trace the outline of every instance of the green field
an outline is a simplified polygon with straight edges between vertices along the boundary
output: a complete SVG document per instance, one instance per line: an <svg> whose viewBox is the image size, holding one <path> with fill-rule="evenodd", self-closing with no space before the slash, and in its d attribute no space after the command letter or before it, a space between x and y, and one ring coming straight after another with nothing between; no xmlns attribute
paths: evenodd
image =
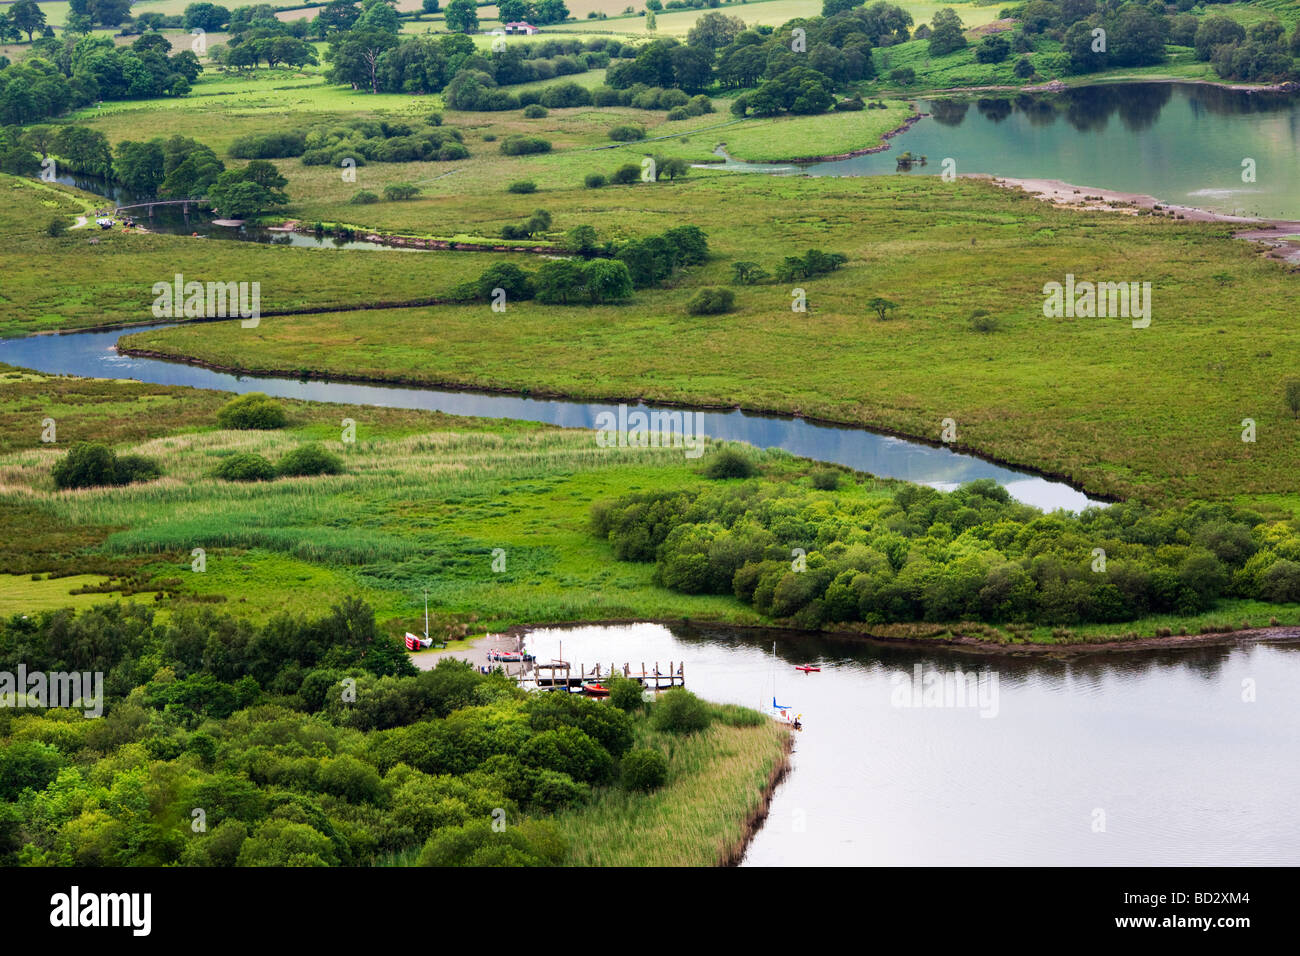
<svg viewBox="0 0 1300 956"><path fill-rule="evenodd" d="M1293 495L1292 465L1300 448L1300 429L1282 405L1281 382L1291 371L1287 344L1299 294L1287 270L1217 225L1060 209L974 180L944 185L937 177L775 178L718 173L674 183L607 188L598 207L587 189L500 199L496 208L454 197L481 232L538 204L552 210L557 230L589 222L603 239L655 234L680 221L694 221L708 233L713 259L668 289L642 291L629 306L547 308L530 302L511 304L508 321L483 322L486 304L264 320L256 331L211 323L139 335L128 344L256 371L300 370L606 399L634 397L788 412L936 439L945 416L960 422L960 446L1067 478L1095 494L1163 501L1239 496L1261 501ZM695 288L729 282L732 263L749 259L772 269L781 257L812 247L843 252L849 264L830 276L805 281L810 311L792 314L789 286L736 287L737 311L705 319L688 318L683 309ZM1124 321L1044 319L1042 286L1069 273L1121 279L1149 275L1155 302L1151 327L1135 331ZM865 306L876 295L900 304L894 316L882 323ZM972 331L969 317L983 308L1000 324L992 334ZM1258 422L1260 441L1242 444L1239 423L1248 416ZM1257 305L1247 316L1238 305L1246 287ZM605 199L636 193L626 206ZM1195 300L1193 312L1173 305ZM776 248L763 237L783 236Z"/></svg>

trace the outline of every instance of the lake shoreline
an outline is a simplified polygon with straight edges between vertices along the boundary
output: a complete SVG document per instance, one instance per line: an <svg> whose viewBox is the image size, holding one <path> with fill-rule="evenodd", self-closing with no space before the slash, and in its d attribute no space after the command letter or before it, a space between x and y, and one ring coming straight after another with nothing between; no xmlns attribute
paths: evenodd
<svg viewBox="0 0 1300 956"><path fill-rule="evenodd" d="M1020 86L1012 85L993 85L939 88L915 92L908 90L905 96L923 98L938 95L955 95L988 92L1002 92L1032 94L1054 93L1092 86L1143 84L1201 85L1247 93L1264 92L1276 92L1287 93L1300 91L1300 83L1289 81L1272 84L1249 84L1199 79L1170 77L1162 78L1152 78L1136 76L1119 76L1108 79L1084 76L1079 78L1079 82L1066 83L1058 79L1043 83ZM876 95L901 95L903 91L891 91L885 90Z"/></svg>
<svg viewBox="0 0 1300 956"><path fill-rule="evenodd" d="M1198 207L1169 203L1150 195L1074 184L1054 179L997 176L990 174L962 174L962 178L984 180L1000 188L1019 189L1036 199L1079 211L1117 212L1135 215L1142 209L1191 222L1217 223L1247 227L1233 233L1234 238L1272 246L1270 257L1300 265L1300 243L1287 244L1286 235L1300 233L1300 220L1275 219L1218 213ZM1130 208L1116 208L1116 203Z"/></svg>
<svg viewBox="0 0 1300 956"><path fill-rule="evenodd" d="M924 648L940 647L960 652L982 655L1024 657L1063 656L1074 657L1097 653L1116 653L1202 646L1227 646L1248 643L1283 643L1300 642L1300 625L1280 625L1219 632L1113 640L1079 641L1068 643L1052 643L1012 644L966 635L947 637L916 637L873 634L850 628L836 628L814 631L769 623L758 624L700 620L691 618L665 619L630 618L581 621L553 622L515 625L491 636L498 642L510 641L518 648L530 633L541 630L621 626L650 623L665 626L715 626L743 630L780 631L796 637L828 637L884 646ZM489 635L474 639L476 643Z"/></svg>

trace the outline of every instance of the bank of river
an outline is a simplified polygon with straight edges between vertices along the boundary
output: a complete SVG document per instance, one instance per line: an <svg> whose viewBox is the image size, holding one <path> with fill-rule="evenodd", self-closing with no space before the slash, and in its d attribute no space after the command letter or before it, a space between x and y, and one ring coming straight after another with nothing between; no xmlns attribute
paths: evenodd
<svg viewBox="0 0 1300 956"><path fill-rule="evenodd" d="M1300 784L1300 766L1289 751L1300 726L1300 699L1288 690L1300 683L1300 644L1247 642L1052 659L971 656L944 648L879 645L819 634L646 623L532 630L524 644L541 659L556 657L591 664L685 661L688 688L707 699L764 708L774 696L801 713L805 729L796 736L791 772L779 786L742 862L746 865L1293 865L1300 862L1300 826L1290 808ZM965 706L957 706L955 675L974 676L976 692ZM924 693L947 680L949 699ZM821 673L802 674L793 664L820 664Z"/></svg>
<svg viewBox="0 0 1300 956"><path fill-rule="evenodd" d="M596 428L598 415L619 412L615 404L524 397L500 393L281 377L254 377L233 371L221 371L193 364L125 354L117 349L118 330L91 331L0 340L0 361L49 373L133 379L160 384L210 388L234 392L260 391L280 397L318 401L425 409L460 415L540 421L565 427ZM839 464L886 478L896 478L950 490L974 479L989 478L1003 485L1016 499L1050 511L1060 507L1075 511L1100 502L1063 482L936 445L848 426L728 409L693 409L701 433L717 439L746 442L760 448L778 447L803 457ZM666 407L629 402L632 407L646 409ZM135 331L148 331L166 324L140 327Z"/></svg>

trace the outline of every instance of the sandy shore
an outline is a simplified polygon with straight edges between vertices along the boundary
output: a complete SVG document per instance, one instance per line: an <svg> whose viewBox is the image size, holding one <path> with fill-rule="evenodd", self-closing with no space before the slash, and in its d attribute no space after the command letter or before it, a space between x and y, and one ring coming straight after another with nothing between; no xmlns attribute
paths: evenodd
<svg viewBox="0 0 1300 956"><path fill-rule="evenodd" d="M1144 209L1189 221L1235 224L1248 227L1233 233L1236 238L1259 242L1271 247L1270 256L1300 265L1300 220L1266 219L1217 213L1200 208L1163 202L1154 196L1071 184L1059 180L990 176L986 174L967 174L965 178L984 179L1004 188L1018 188L1040 199L1073 209L1126 212L1134 215Z"/></svg>

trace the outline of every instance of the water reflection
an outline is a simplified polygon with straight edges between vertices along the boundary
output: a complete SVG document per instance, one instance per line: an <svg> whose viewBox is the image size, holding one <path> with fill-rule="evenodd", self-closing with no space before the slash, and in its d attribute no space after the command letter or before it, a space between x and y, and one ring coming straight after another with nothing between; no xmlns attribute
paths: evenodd
<svg viewBox="0 0 1300 956"><path fill-rule="evenodd" d="M762 707L775 695L802 714L805 729L797 738L792 773L777 791L767 821L748 851L745 865L1280 865L1300 863L1300 827L1291 811L1300 776L1292 745L1300 726L1300 701L1289 691L1300 679L1296 644L1265 644L1102 654L1062 660L973 655L937 648L874 644L826 635L682 625L636 624L532 631L526 643L541 660L559 656L590 665L684 662L688 688L709 699ZM984 717L973 707L904 706L899 693L919 667L924 674L974 673L997 684L997 716ZM1242 681L1250 679L1259 687L1255 702L1243 700ZM821 673L802 674L793 664L820 664Z"/></svg>

